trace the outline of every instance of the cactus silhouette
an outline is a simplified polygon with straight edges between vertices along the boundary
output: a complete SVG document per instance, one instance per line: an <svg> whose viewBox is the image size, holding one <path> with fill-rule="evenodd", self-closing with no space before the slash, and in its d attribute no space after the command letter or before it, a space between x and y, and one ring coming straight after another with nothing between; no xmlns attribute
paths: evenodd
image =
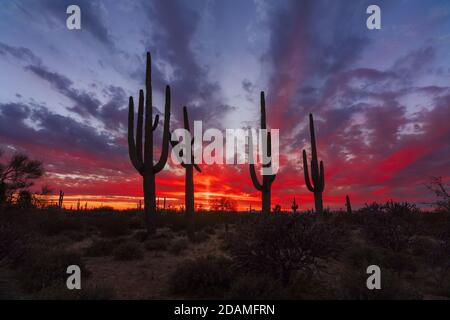
<svg viewBox="0 0 450 320"><path fill-rule="evenodd" d="M352 214L352 209L350 199L348 195L346 195L346 204L347 212L348 214Z"/></svg>
<svg viewBox="0 0 450 320"><path fill-rule="evenodd" d="M61 210L63 206L64 193L61 189L59 193L58 206Z"/></svg>
<svg viewBox="0 0 450 320"><path fill-rule="evenodd" d="M140 89L136 131L136 140L134 137L134 104L133 97L129 97L128 134L128 141L129 155L131 162L134 167L143 178L144 200L144 217L148 233L150 234L156 231L155 221L156 217L156 202L155 179L156 174L162 171L167 161L168 155L170 135L169 129L170 117L170 87L166 85L165 98L164 127L163 132L162 146L160 158L156 164L153 164L153 131L155 131L159 122L159 115L156 115L152 126L152 118L153 110L151 68L151 55L147 52L146 71L146 79L145 83L146 89L144 100L144 91ZM143 142L143 130L144 134L145 142ZM144 117L144 108L145 110L145 120Z"/></svg>
<svg viewBox="0 0 450 320"><path fill-rule="evenodd" d="M298 205L296 202L295 198L294 196L293 201L291 208L294 214L296 213L299 206Z"/></svg>
<svg viewBox="0 0 450 320"><path fill-rule="evenodd" d="M268 175L263 175L262 179L262 183L260 183L257 177L255 168L254 161L250 160L250 173L252 182L255 188L262 193L262 214L269 214L271 206L271 186L276 177L276 174ZM260 95L261 119L261 129L267 129L266 121L265 98L263 90ZM265 153L270 159L271 155L271 135L269 131L267 134L267 144L262 146L264 155ZM253 158L253 145L251 132L250 130L249 145L249 153L251 158ZM263 167L270 168L271 164L272 163L263 164Z"/></svg>
<svg viewBox="0 0 450 320"><path fill-rule="evenodd" d="M324 190L324 186L325 182L324 177L324 168L323 163L324 162L320 161L320 167L317 157L317 152L315 134L313 118L313 114L310 114L309 117L310 135L311 139L311 151L312 155L311 164L311 175L312 181L310 181L310 176L308 170L308 163L307 159L306 150L303 150L303 161L305 182L307 187L310 192L314 193L315 208L317 213L323 213L323 207L322 194Z"/></svg>
<svg viewBox="0 0 450 320"><path fill-rule="evenodd" d="M194 177L193 179L194 167L198 172L202 172L201 171L200 167L194 163L194 156L192 146L194 143L194 137L190 136L192 137L190 144L191 152L191 159L188 164L181 161L181 165L185 170L185 213L187 221L187 229L189 238L193 238L195 230L194 221L194 210L195 206L194 199ZM184 129L190 132L188 114L186 105L183 108L183 115ZM169 140L173 147L180 143L178 141ZM183 157L182 151L180 151L180 156ZM165 204L165 197L164 202Z"/></svg>

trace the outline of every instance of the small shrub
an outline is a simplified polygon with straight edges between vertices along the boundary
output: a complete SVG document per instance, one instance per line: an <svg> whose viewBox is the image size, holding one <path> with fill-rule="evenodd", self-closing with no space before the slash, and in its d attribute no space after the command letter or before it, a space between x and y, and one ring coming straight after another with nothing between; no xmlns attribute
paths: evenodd
<svg viewBox="0 0 450 320"><path fill-rule="evenodd" d="M115 260L124 261L139 260L143 258L143 253L138 243L134 242L126 242L121 244L117 247L115 249L113 252L114 258Z"/></svg>
<svg viewBox="0 0 450 320"><path fill-rule="evenodd" d="M189 297L220 297L224 295L232 281L232 275L230 271L230 260L226 258L218 256L197 257L195 260L187 260L181 263L171 275L169 279L169 288L172 293L186 295Z"/></svg>
<svg viewBox="0 0 450 320"><path fill-rule="evenodd" d="M313 216L289 215L275 215L277 216L262 217L256 222L244 224L231 240L229 251L237 268L250 272L270 273L281 280L284 285L288 284L292 276L296 271L311 272L318 270L325 261L337 255L339 248L339 229L327 223L315 220Z"/></svg>

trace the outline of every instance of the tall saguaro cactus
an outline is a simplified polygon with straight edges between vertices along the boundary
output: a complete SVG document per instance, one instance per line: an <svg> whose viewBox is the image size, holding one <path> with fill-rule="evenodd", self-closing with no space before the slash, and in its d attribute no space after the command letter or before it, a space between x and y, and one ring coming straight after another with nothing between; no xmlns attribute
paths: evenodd
<svg viewBox="0 0 450 320"><path fill-rule="evenodd" d="M275 174L262 176L262 182L260 183L256 174L255 165L250 160L250 173L253 185L256 189L262 193L262 214L269 214L271 206L271 186L276 177ZM261 119L261 129L267 130L266 120L265 97L263 90L260 95ZM267 144L262 146L264 154L268 154L267 155L270 160L271 155L271 135L269 131L267 134ZM250 134L249 144L250 150L250 154L253 154L253 149L252 138ZM263 167L268 168L271 166L271 162L263 165Z"/></svg>
<svg viewBox="0 0 450 320"><path fill-rule="evenodd" d="M325 181L324 180L324 168L323 163L324 162L320 161L320 166L317 157L317 152L315 134L313 118L313 114L310 114L309 117L310 135L311 139L311 151L312 155L311 162L311 175L312 181L310 181L310 176L308 170L308 163L307 159L306 150L303 150L303 161L305 182L307 187L310 192L314 193L315 208L317 213L323 213L323 207L322 194L324 190Z"/></svg>
<svg viewBox="0 0 450 320"><path fill-rule="evenodd" d="M152 105L151 55L147 52L146 71L146 79L145 83L146 89L144 100L144 91L140 89L136 131L136 138L134 138L134 107L133 96L129 100L128 131L128 137L129 157L134 167L143 178L144 200L144 215L148 233L155 233L156 203L155 180L156 174L162 171L167 161L168 155L170 135L169 129L170 119L170 87L166 85L165 98L164 127L163 132L162 146L160 158L156 164L153 164L153 131L155 131L159 122L159 115L156 115L152 125L153 110ZM143 130L145 140L143 143ZM144 108L145 110L145 119L144 116Z"/></svg>
<svg viewBox="0 0 450 320"><path fill-rule="evenodd" d="M198 165L194 163L194 154L192 148L194 141L194 137L192 137L190 146L191 150L191 161L188 163L181 162L181 166L186 170L185 179L185 212L187 223L187 229L189 238L193 239L194 233L194 210L195 206L194 197L194 180L193 176L194 172L194 168L201 173L201 169ZM183 113L184 129L190 132L189 122L187 108L185 105L183 108ZM173 148L180 142L170 140ZM182 154L179 155L182 156Z"/></svg>

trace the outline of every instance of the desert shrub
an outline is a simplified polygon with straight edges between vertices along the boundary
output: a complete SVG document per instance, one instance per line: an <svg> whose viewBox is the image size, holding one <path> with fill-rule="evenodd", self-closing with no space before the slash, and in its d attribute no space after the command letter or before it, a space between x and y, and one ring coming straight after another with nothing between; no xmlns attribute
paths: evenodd
<svg viewBox="0 0 450 320"><path fill-rule="evenodd" d="M237 278L231 285L226 295L226 299L241 300L262 300L285 299L287 294L286 291L278 280L268 275L261 275L247 274Z"/></svg>
<svg viewBox="0 0 450 320"><path fill-rule="evenodd" d="M315 271L322 267L322 263L336 255L339 251L339 230L324 222L313 220L314 217L295 215L262 217L257 221L243 225L236 233L235 237L231 239L230 253L236 267L242 270L273 274L282 281L284 285L288 284L291 277L296 271L311 272Z"/></svg>
<svg viewBox="0 0 450 320"><path fill-rule="evenodd" d="M152 239L148 240L145 244L145 249L149 251L163 251L167 250L170 245L171 241L164 238L155 238L157 239Z"/></svg>
<svg viewBox="0 0 450 320"><path fill-rule="evenodd" d="M169 252L175 255L177 255L181 253L187 249L188 248L188 244L186 239L177 239L171 243L169 250Z"/></svg>
<svg viewBox="0 0 450 320"><path fill-rule="evenodd" d="M120 241L118 240L105 240L99 239L101 240L94 240L92 244L87 248L86 247L85 255L87 256L94 257L107 256L111 255L116 247L120 245Z"/></svg>
<svg viewBox="0 0 450 320"><path fill-rule="evenodd" d="M139 244L140 243L132 242L124 242L119 245L115 248L113 252L114 258L115 260L124 261L139 260L143 258L143 253Z"/></svg>
<svg viewBox="0 0 450 320"><path fill-rule="evenodd" d="M364 229L365 229L367 237L372 243L381 247L389 249L395 252L399 252L408 248L416 232L416 222L413 216L408 216L390 213L380 213L367 218L367 221Z"/></svg>
<svg viewBox="0 0 450 320"><path fill-rule="evenodd" d="M190 297L206 297L210 298L215 297L222 297L228 289L232 279L232 274L230 270L230 260L226 258L218 256L206 256L204 257L199 257L194 260L187 260L178 265L169 278L169 288L172 293L184 295Z"/></svg>
<svg viewBox="0 0 450 320"><path fill-rule="evenodd" d="M381 280L381 290L376 289L372 290L368 290L366 283L368 276L365 268L361 269L350 269L342 273L339 278L339 282L336 291L336 299L359 300L414 300L421 299L422 297L421 293L393 273L387 270L383 270Z"/></svg>
<svg viewBox="0 0 450 320"><path fill-rule="evenodd" d="M42 249L36 249L31 253L22 261L18 270L18 279L24 289L29 292L36 292L53 285L63 284L65 285L67 277L66 271L68 266L72 265L76 265L80 267L83 276L87 276L90 274L85 267L81 256L77 253L59 250L49 250L41 248Z"/></svg>

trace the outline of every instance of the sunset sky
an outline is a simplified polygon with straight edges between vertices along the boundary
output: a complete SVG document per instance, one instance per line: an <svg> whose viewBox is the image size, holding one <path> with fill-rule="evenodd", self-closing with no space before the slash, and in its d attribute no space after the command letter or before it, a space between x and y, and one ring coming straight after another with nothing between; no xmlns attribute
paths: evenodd
<svg viewBox="0 0 450 320"><path fill-rule="evenodd" d="M146 51L151 51L153 59L154 106L163 113L163 89L168 83L172 90L172 128L179 127L183 104L188 106L191 120L203 120L203 127L221 128L259 127L259 91L266 91L268 127L280 129L280 169L272 188L272 206L279 204L288 210L294 195L302 210L313 208L312 195L305 187L301 159L302 148L309 148L308 113L314 113L319 156L325 163L325 206L343 208L347 193L356 208L367 202L389 200L421 202L431 201L432 196L424 186L431 176L450 177L450 2L410 0L386 1L309 1L215 0L175 1L1 0L0 5L0 147L9 154L20 151L45 162L46 175L43 181L56 191L65 190L67 206L73 205L80 198L90 206L109 205L119 208L135 207L142 195L142 182L129 160L126 140L127 102L130 95L136 97L144 84ZM240 210L260 207L260 195L252 185L247 165L201 165L203 172L195 175L196 203L206 206L210 200L224 196L237 200ZM157 177L157 196L166 197L169 205L178 206L184 202L184 171L170 161ZM66 7L76 3L81 7L82 30L67 30L66 25ZM372 3L381 7L382 30L368 30L366 9ZM157 138L156 149L161 147ZM157 134L161 137L161 124Z"/></svg>

